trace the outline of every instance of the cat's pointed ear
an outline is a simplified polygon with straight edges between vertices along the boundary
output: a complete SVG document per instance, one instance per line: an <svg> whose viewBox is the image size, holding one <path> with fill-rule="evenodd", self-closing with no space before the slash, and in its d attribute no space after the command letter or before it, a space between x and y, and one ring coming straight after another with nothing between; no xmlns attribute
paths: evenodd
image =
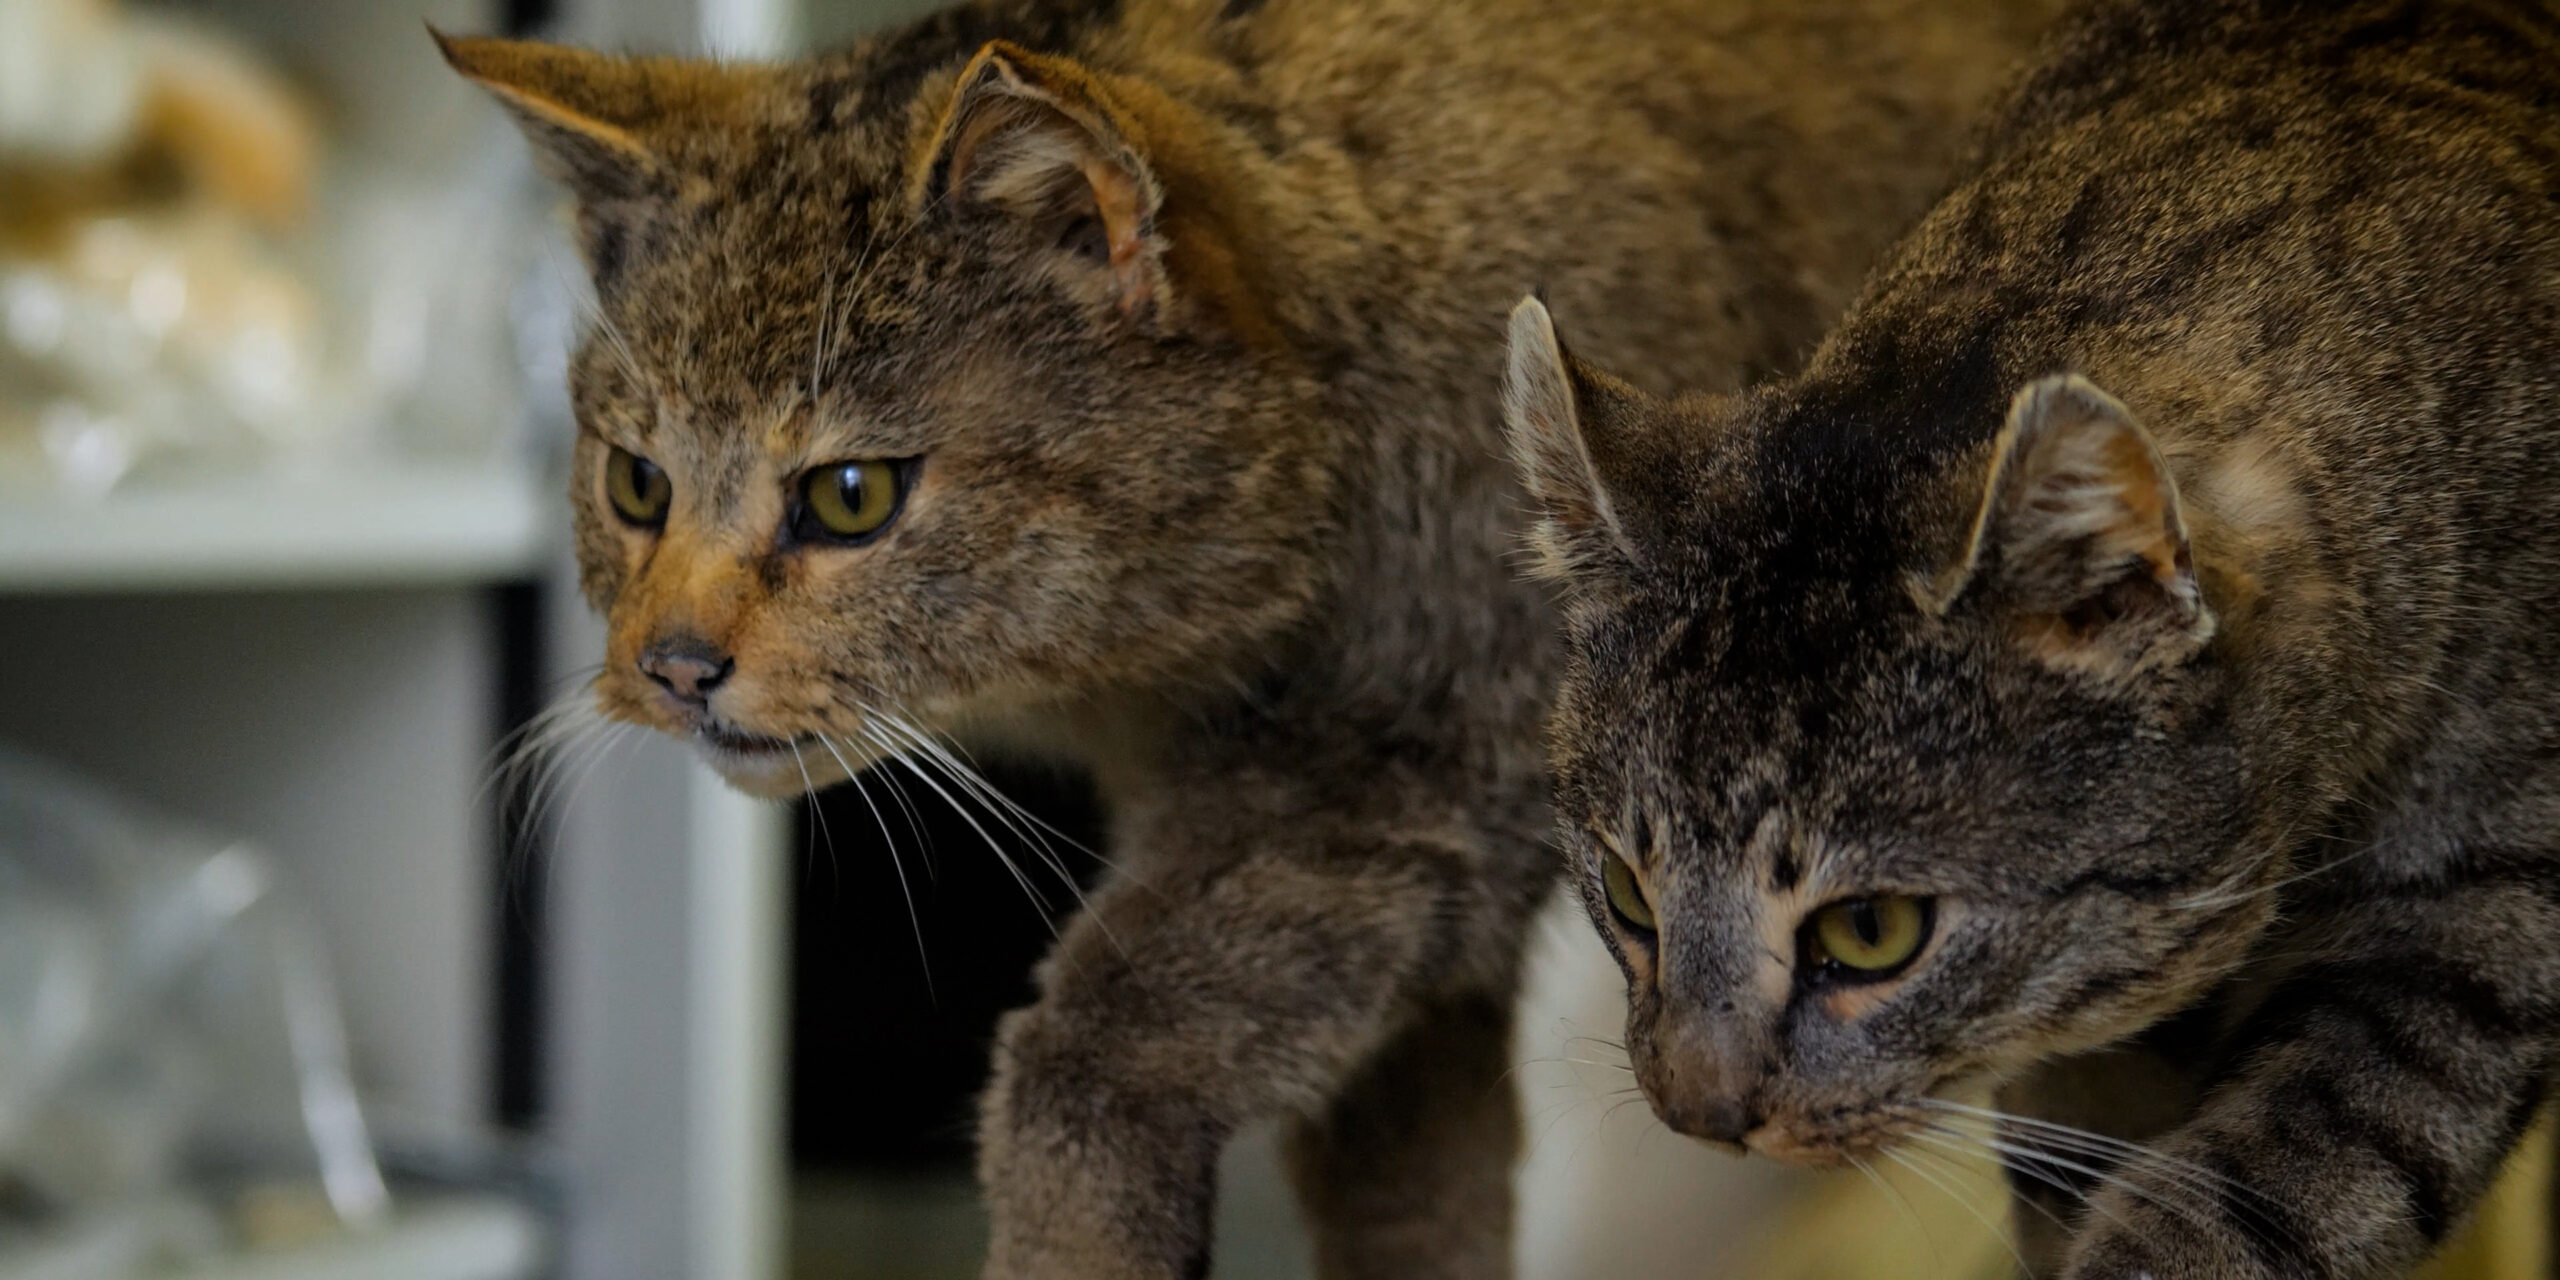
<svg viewBox="0 0 2560 1280"><path fill-rule="evenodd" d="M931 143L930 160L918 170L926 198L943 200L960 217L990 216L1062 253L1103 290L1125 315L1162 314L1169 302L1164 240L1156 224L1164 193L1138 147L1131 124L1098 77L1067 59L1038 55L998 40L983 47L963 71Z"/></svg>
<svg viewBox="0 0 2560 1280"><path fill-rule="evenodd" d="M740 72L711 63L675 59L622 57L531 41L450 36L428 28L450 66L494 95L518 122L546 171L590 206L667 194L673 181L660 149L668 134L716 115L736 101L745 85Z"/></svg>
<svg viewBox="0 0 2560 1280"><path fill-rule="evenodd" d="M1607 473L1595 458L1611 456L1605 444L1597 455L1585 422L1604 432L1617 425L1607 420L1633 391L1608 385L1605 377L1578 365L1564 349L1546 306L1534 296L1522 300L1511 313L1508 329L1508 361L1503 390L1503 407L1509 447L1536 518L1530 538L1538 559L1537 576L1568 582L1597 570L1635 563L1639 555L1621 516Z"/></svg>
<svg viewBox="0 0 2560 1280"><path fill-rule="evenodd" d="M2039 380L2018 393L2000 435L1967 552L1939 589L1943 604L1986 607L2012 627L2033 653L2046 661L2109 675L2127 675L2183 661L2201 650L2214 631L2214 618L2202 597L2177 487L2157 444L2125 406L2083 378L2067 375Z"/></svg>

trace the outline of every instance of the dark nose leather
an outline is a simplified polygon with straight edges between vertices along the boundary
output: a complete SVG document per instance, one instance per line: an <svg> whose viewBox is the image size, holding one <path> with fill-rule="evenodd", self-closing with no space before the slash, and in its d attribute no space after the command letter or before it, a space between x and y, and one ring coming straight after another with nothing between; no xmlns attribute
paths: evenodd
<svg viewBox="0 0 2560 1280"><path fill-rule="evenodd" d="M680 699L696 706L706 705L708 697L736 669L734 660L697 635L675 635L652 642L639 657L638 668L651 680Z"/></svg>
<svg viewBox="0 0 2560 1280"><path fill-rule="evenodd" d="M1672 1129L1687 1136L1736 1148L1766 1121L1758 1094L1768 1077L1766 1047L1755 1029L1742 1021L1727 1001L1719 1009L1696 1016L1668 1018L1654 1029L1638 1059L1639 1076L1658 1116Z"/></svg>
<svg viewBox="0 0 2560 1280"><path fill-rule="evenodd" d="M1742 1146L1745 1137L1760 1123L1745 1101L1733 1097L1697 1101L1681 1108L1674 1127L1692 1137L1736 1147Z"/></svg>

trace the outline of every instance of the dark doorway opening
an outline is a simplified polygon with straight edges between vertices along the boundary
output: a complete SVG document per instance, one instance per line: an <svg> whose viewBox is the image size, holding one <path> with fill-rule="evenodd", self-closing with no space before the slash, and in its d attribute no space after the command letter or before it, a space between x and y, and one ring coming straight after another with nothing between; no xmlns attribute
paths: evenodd
<svg viewBox="0 0 2560 1280"><path fill-rule="evenodd" d="M790 1070L791 1153L795 1167L811 1172L889 1174L947 1172L968 1167L976 1101L986 1079L989 1044L999 1015L1032 999L1030 972L1054 941L1045 915L1063 925L1076 906L1061 873L1088 887L1094 880L1104 821L1089 781L1071 771L988 760L981 774L1034 819L1001 820L944 776L934 780L968 806L965 812L904 764L886 763L801 805L794 877Z"/></svg>

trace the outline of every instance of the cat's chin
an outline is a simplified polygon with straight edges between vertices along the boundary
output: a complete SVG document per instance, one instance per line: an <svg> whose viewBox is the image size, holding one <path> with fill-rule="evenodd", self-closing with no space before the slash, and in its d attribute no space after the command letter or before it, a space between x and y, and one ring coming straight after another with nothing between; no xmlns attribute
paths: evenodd
<svg viewBox="0 0 2560 1280"><path fill-rule="evenodd" d="M1908 1137L1917 1126L1902 1109L1881 1108L1846 1119L1830 1116L1825 1122L1800 1129L1786 1124L1768 1124L1750 1133L1740 1146L1709 1142L1721 1150L1754 1154L1785 1165L1813 1169L1845 1168L1874 1157Z"/></svg>
<svg viewBox="0 0 2560 1280"><path fill-rule="evenodd" d="M726 758L728 753L705 747L697 751L719 776L734 789L757 798L780 800L799 798L810 789L803 781L787 755L778 765L767 758L740 763Z"/></svg>
<svg viewBox="0 0 2560 1280"><path fill-rule="evenodd" d="M783 738L749 733L720 723L682 735L680 740L736 790L761 798L789 800L813 794L846 781L881 758L879 752L866 750L822 732Z"/></svg>
<svg viewBox="0 0 2560 1280"><path fill-rule="evenodd" d="M806 753L795 753L787 742L774 747L737 748L696 735L686 739L697 755L734 789L764 799L794 799L839 780L840 773L829 760L816 765L804 764ZM820 776L803 770L823 767L827 772Z"/></svg>

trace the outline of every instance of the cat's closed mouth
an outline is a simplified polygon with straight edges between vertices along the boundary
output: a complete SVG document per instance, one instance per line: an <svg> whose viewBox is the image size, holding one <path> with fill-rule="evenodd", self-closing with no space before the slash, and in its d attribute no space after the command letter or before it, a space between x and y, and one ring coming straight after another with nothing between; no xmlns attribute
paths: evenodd
<svg viewBox="0 0 2560 1280"><path fill-rule="evenodd" d="M745 756L760 756L777 755L791 750L795 744L789 739L747 733L716 722L707 722L694 729L695 736L704 743L722 751Z"/></svg>

